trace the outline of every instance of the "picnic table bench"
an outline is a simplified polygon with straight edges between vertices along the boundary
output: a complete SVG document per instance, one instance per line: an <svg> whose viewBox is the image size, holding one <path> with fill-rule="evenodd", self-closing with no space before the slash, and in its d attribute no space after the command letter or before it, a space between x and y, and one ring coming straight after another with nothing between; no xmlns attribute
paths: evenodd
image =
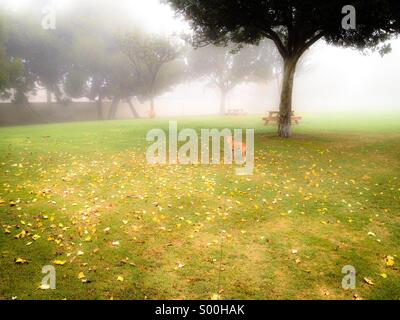
<svg viewBox="0 0 400 320"><path fill-rule="evenodd" d="M226 113L226 116L242 116L246 115L246 112L242 109L228 109Z"/></svg>
<svg viewBox="0 0 400 320"><path fill-rule="evenodd" d="M268 116L263 118L265 125L267 125L271 123L277 123L279 122L279 118L280 112L278 111L269 111L269 115ZM292 123L299 125L302 118L301 116L296 116L293 111L291 117Z"/></svg>

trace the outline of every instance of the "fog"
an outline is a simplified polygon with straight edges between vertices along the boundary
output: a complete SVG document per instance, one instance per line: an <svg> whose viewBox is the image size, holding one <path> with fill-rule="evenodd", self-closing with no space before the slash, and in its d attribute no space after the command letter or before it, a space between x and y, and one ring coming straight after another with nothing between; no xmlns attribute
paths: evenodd
<svg viewBox="0 0 400 320"><path fill-rule="evenodd" d="M306 112L350 112L354 111L373 112L390 112L399 110L400 92L400 40L391 41L393 49L391 53L382 57L377 53L365 55L357 51L329 46L322 41L312 48L309 55L312 67L306 72L298 75L295 81L293 103L295 110ZM227 99L228 105L234 108L243 107L251 113L261 113L267 110L277 109L279 104L279 90L276 81L271 81L266 84L260 85L242 85L234 89ZM181 106L185 106L185 112L208 113L215 112L218 101L218 92L209 88L204 88L204 84L198 83L180 87L160 98L160 102L166 106L172 101L177 103Z"/></svg>
<svg viewBox="0 0 400 320"><path fill-rule="evenodd" d="M400 40L393 40L391 53L382 57L377 53L363 55L357 51L329 46L322 41L318 42L308 54L309 68L298 73L295 80L293 105L296 112L390 112L398 109L400 98ZM116 29L138 24L150 32L165 35L177 35L190 32L190 27L167 6L155 0L104 1L99 2L109 4L108 16L105 24L113 22ZM218 113L220 94L218 90L208 85L206 80L185 81L172 87L167 92L155 97L157 116L181 116L211 114ZM279 84L277 79L270 79L263 82L238 85L227 95L226 108L243 109L248 113L261 114L279 107ZM28 11L30 0L1 0L0 5L10 15L17 15ZM58 15L75 10L70 1L56 0ZM30 95L29 100L33 102L46 102L46 92L40 89L36 95ZM139 113L145 114L149 102L145 100L137 104ZM121 109L117 117L130 116L129 110ZM82 0L89 5L99 1ZM75 101L87 101L84 97Z"/></svg>

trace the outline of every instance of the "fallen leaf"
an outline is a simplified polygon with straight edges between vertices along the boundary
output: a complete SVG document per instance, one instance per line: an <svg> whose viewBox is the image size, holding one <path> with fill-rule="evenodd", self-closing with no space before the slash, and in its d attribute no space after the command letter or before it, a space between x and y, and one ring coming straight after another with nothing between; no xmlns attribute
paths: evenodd
<svg viewBox="0 0 400 320"><path fill-rule="evenodd" d="M367 278L364 278L364 281L369 285L374 285L374 283L371 279Z"/></svg>
<svg viewBox="0 0 400 320"><path fill-rule="evenodd" d="M387 268L388 267L393 267L395 265L395 261L393 256L387 256L385 260Z"/></svg>
<svg viewBox="0 0 400 320"><path fill-rule="evenodd" d="M20 258L16 258L15 261L16 264L28 264L29 262L27 260Z"/></svg>
<svg viewBox="0 0 400 320"><path fill-rule="evenodd" d="M65 265L66 261L60 260L55 260L52 262L56 265L60 265L61 266Z"/></svg>
<svg viewBox="0 0 400 320"><path fill-rule="evenodd" d="M46 284L41 284L38 288L42 290L49 290L50 289L50 285Z"/></svg>
<svg viewBox="0 0 400 320"><path fill-rule="evenodd" d="M20 233L15 236L16 240L17 239L25 238L27 234L28 233L24 230L23 229Z"/></svg>
<svg viewBox="0 0 400 320"><path fill-rule="evenodd" d="M358 294L354 294L354 296L353 296L355 300L362 300L362 299Z"/></svg>
<svg viewBox="0 0 400 320"><path fill-rule="evenodd" d="M35 241L39 239L40 237L41 239L41 236L36 234L32 236L32 239Z"/></svg>

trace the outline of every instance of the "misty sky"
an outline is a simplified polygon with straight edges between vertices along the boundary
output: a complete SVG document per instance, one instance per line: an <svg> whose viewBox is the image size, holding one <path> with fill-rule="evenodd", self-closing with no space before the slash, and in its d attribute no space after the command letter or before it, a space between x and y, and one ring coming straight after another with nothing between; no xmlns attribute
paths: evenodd
<svg viewBox="0 0 400 320"><path fill-rule="evenodd" d="M311 57L311 69L306 73L298 75L296 79L294 93L294 108L301 111L346 110L369 110L378 111L399 109L400 101L400 39L392 42L393 49L392 53L382 58L378 53L364 56L359 52L347 49L326 46L322 41L312 48ZM157 99L157 105L160 110L160 114L192 114L213 113L218 109L218 92L210 88L206 88L204 83L194 83L190 85L181 85ZM160 4L158 0L120 0L112 2L127 14L146 28L154 32L171 33L189 29L187 24L176 18L173 11L168 7ZM276 81L260 85L244 85L236 88L228 98L228 108L243 108L251 112L274 109L278 106L279 96ZM0 5L16 12L23 9L24 5L28 0L0 0ZM60 10L68 10L68 0L56 0Z"/></svg>

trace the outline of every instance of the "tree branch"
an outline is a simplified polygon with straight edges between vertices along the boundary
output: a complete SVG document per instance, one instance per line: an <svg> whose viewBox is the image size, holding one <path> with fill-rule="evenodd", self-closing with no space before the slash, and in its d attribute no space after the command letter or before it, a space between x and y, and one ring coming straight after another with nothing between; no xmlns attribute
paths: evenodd
<svg viewBox="0 0 400 320"><path fill-rule="evenodd" d="M312 38L305 42L303 46L301 47L297 53L299 59L302 55L303 55L305 51L311 47L313 45L325 35L325 31L319 31L321 32L317 32Z"/></svg>
<svg viewBox="0 0 400 320"><path fill-rule="evenodd" d="M279 52L283 58L287 56L287 50L284 45L282 41L276 32L271 29L268 29L265 33L266 37L274 42L277 47Z"/></svg>

